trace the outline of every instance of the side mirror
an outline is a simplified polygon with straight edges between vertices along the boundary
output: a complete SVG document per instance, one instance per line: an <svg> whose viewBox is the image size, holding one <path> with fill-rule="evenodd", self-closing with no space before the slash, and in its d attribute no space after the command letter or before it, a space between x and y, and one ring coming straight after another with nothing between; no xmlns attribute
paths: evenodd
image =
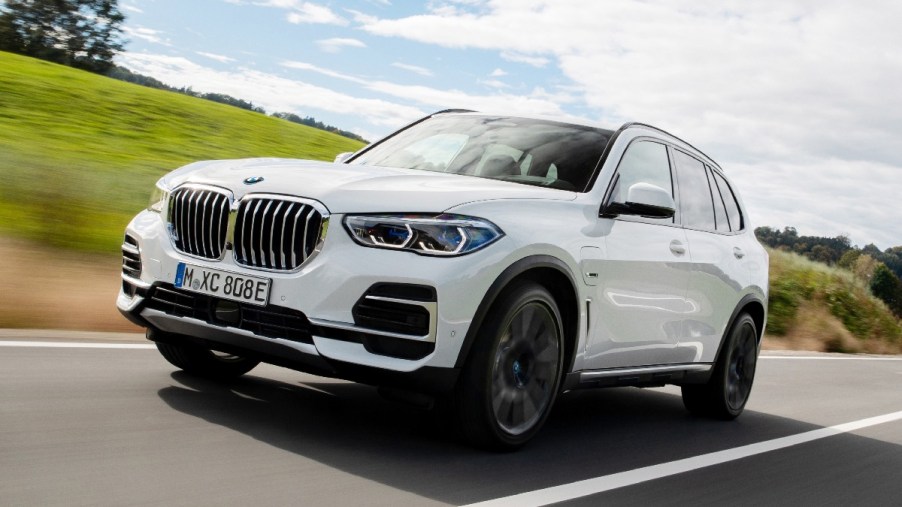
<svg viewBox="0 0 902 507"><path fill-rule="evenodd" d="M652 184L640 182L629 187L627 194L626 202L611 202L602 209L602 216L632 215L650 218L672 218L675 213L676 206L670 192Z"/></svg>
<svg viewBox="0 0 902 507"><path fill-rule="evenodd" d="M355 152L344 152L337 155L336 156L334 160L335 163L343 163L349 159L354 153Z"/></svg>

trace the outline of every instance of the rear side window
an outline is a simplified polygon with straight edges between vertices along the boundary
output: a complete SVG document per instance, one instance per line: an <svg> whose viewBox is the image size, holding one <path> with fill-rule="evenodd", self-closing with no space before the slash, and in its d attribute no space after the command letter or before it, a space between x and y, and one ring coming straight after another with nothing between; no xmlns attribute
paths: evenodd
<svg viewBox="0 0 902 507"><path fill-rule="evenodd" d="M730 225L732 231L737 231L742 230L744 226L741 213L735 196L724 178L716 172L712 171L716 183L726 208L727 213Z"/></svg>
<svg viewBox="0 0 902 507"><path fill-rule="evenodd" d="M711 190L713 200L716 224L716 230L719 232L730 232L731 228L728 222L726 209L721 195L713 178L713 172L711 168L707 167L707 173L709 181L709 186Z"/></svg>
<svg viewBox="0 0 902 507"><path fill-rule="evenodd" d="M712 231L716 230L715 216L710 185L709 186L705 165L700 161L678 150L673 150L675 163L679 180L682 223L685 227Z"/></svg>

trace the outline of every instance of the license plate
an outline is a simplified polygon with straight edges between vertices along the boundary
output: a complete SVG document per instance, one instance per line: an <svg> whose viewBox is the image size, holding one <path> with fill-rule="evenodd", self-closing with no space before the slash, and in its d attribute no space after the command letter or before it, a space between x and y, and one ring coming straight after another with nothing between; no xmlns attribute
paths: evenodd
<svg viewBox="0 0 902 507"><path fill-rule="evenodd" d="M260 306L264 306L268 303L271 279L249 276L191 265L179 262L174 282L175 287L220 298L247 303Z"/></svg>

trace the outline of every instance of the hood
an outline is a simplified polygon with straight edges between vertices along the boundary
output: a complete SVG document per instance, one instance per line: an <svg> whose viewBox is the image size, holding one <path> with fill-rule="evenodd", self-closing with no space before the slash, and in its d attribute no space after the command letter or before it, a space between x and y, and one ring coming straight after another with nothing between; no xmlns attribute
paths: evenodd
<svg viewBox="0 0 902 507"><path fill-rule="evenodd" d="M468 202L503 199L573 200L577 193L483 178L416 170L287 159L245 159L197 162L176 170L164 177L164 181L170 189L187 182L214 185L230 189L237 200L249 193L268 193L290 195L314 199L324 204L331 213L434 212L440 212ZM249 177L263 177L262 181L249 185L242 183Z"/></svg>

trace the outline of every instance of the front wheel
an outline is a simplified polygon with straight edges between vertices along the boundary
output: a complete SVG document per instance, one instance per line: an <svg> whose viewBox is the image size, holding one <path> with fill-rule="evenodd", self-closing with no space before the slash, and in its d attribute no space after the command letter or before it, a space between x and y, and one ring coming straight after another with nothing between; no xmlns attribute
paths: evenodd
<svg viewBox="0 0 902 507"><path fill-rule="evenodd" d="M684 405L692 414L726 420L732 420L739 416L743 411L751 391L755 373L758 353L757 331L754 320L747 314L743 313L735 321L727 337L709 381L701 385L682 385L682 394Z"/></svg>
<svg viewBox="0 0 902 507"><path fill-rule="evenodd" d="M173 365L189 373L200 376L220 380L230 379L243 375L258 365L259 361L254 360L239 356L218 352L193 344L176 344L156 342L156 346L163 357Z"/></svg>
<svg viewBox="0 0 902 507"><path fill-rule="evenodd" d="M455 403L461 430L467 440L480 447L502 450L511 450L523 445L537 433L549 414L558 393L563 365L563 334L559 309L553 297L544 287L532 282L524 282L507 289L495 304L478 332L472 353L462 373L455 392Z"/></svg>

